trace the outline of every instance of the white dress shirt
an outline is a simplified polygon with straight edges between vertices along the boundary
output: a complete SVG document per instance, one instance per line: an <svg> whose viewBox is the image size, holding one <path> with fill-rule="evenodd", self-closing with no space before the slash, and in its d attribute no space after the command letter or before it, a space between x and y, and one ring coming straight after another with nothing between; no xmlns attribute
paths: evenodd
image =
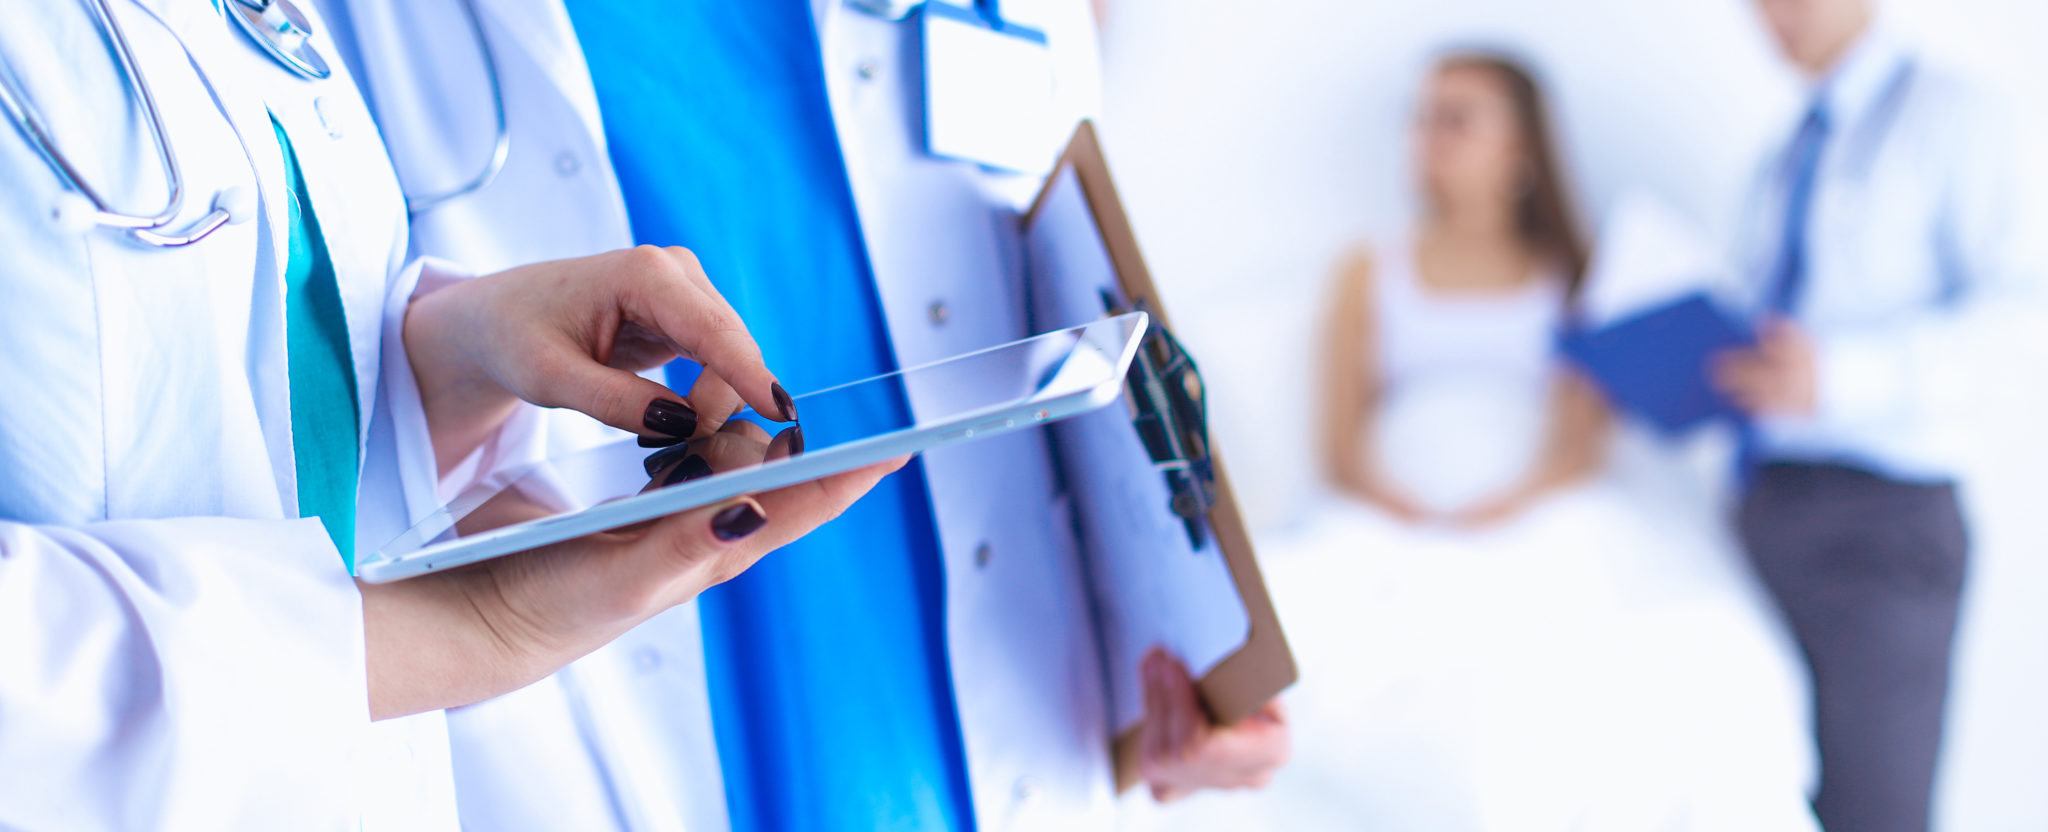
<svg viewBox="0 0 2048 832"><path fill-rule="evenodd" d="M1816 89L1830 126L1823 148L1808 226L1807 279L1792 317L1815 338L1818 351L1818 411L1810 418L1764 420L1759 429L1765 458L1849 464L1907 482L1952 480L1968 445L1971 414L1998 385L2038 383L2038 344L2048 260L2041 214L2026 203L2029 172L2009 106L1972 77L1910 47L1895 34L1879 28L1867 36ZM1742 263L1756 304L1767 294L1782 243L1792 166L1789 140L1766 164L1748 213Z"/></svg>

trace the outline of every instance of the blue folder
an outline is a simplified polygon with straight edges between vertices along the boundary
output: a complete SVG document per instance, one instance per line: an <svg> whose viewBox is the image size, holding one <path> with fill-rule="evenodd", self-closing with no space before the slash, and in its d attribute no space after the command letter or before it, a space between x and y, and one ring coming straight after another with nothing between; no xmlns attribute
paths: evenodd
<svg viewBox="0 0 2048 832"><path fill-rule="evenodd" d="M1640 417L1671 437L1708 422L1722 419L1741 420L1741 415L1731 402L1714 390L1709 379L1709 366L1714 354L1755 344L1755 332L1746 322L1727 313L1708 296L1696 293L1595 330L1568 331L1559 339L1562 353L1585 372L1619 410Z"/></svg>

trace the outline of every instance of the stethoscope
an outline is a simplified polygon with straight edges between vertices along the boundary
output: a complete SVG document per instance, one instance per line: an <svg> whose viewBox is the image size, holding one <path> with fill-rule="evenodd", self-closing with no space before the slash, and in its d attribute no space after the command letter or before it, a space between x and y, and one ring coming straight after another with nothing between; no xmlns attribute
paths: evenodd
<svg viewBox="0 0 2048 832"><path fill-rule="evenodd" d="M196 244L224 226L244 223L255 214L256 198L247 186L231 186L215 193L209 213L182 231L165 230L183 209L186 187L176 151L169 141L155 95L137 66L132 49L107 0L87 0L96 22L112 43L122 77L139 101L168 190L166 207L152 214L130 214L117 210L88 183L55 142L50 129L3 58L0 62L0 106L67 189L52 210L53 219L60 228L80 233L96 227L123 229L138 241L154 247L173 248ZM331 66L311 43L311 24L290 0L216 0L216 6L280 65L304 79L319 80L331 76ZM496 104L496 135L492 151L482 172L458 188L425 196L406 195L408 213L417 215L487 186L501 172L509 151L509 129L497 62L474 0L460 0L482 55Z"/></svg>

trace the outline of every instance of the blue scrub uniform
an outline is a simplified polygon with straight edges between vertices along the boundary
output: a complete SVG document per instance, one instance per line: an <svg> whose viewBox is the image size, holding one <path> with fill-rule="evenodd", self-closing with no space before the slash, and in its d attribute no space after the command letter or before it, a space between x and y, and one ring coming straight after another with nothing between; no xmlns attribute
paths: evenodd
<svg viewBox="0 0 2048 832"><path fill-rule="evenodd" d="M638 243L689 246L747 324L786 387L797 393L896 370L828 101L818 38L809 0L675 3L664 0L569 0L567 6L593 75L608 143ZM962 741L947 665L942 564L924 476L914 461L837 520L769 557L734 582L706 593L701 603L713 716L735 830L969 829L972 823ZM686 390L698 368L680 362L670 373L672 387ZM908 404L897 400L893 412L873 414L876 427L900 424Z"/></svg>

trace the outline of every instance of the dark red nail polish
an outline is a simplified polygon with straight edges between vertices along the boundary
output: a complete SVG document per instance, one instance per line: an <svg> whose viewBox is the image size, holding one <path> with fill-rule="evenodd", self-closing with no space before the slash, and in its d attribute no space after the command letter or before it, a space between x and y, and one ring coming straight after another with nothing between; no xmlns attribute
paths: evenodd
<svg viewBox="0 0 2048 832"><path fill-rule="evenodd" d="M786 431L790 434L789 451L791 456L801 455L805 449L805 442L803 433L800 425L794 425Z"/></svg>
<svg viewBox="0 0 2048 832"><path fill-rule="evenodd" d="M646 437L638 437L638 445L643 448L667 448L687 441L685 437L675 436L668 436Z"/></svg>
<svg viewBox="0 0 2048 832"><path fill-rule="evenodd" d="M714 472L707 461L701 455L691 454L682 460L671 473L664 483L664 487L709 476Z"/></svg>
<svg viewBox="0 0 2048 832"><path fill-rule="evenodd" d="M781 414L781 421L790 422L797 421L797 413L793 400L783 387L778 383L772 384L771 394Z"/></svg>
<svg viewBox="0 0 2048 832"><path fill-rule="evenodd" d="M730 542L749 536L765 526L767 519L750 503L743 503L723 510L713 518L712 527L714 533L719 539Z"/></svg>
<svg viewBox="0 0 2048 832"><path fill-rule="evenodd" d="M686 438L694 434L698 423L698 414L688 406L680 402L663 399L657 399L650 402L643 416L643 424L647 429L671 436Z"/></svg>
<svg viewBox="0 0 2048 832"><path fill-rule="evenodd" d="M649 477L653 477L669 465L688 452L688 448L684 446L676 446L666 448L648 456L644 461L645 468Z"/></svg>

